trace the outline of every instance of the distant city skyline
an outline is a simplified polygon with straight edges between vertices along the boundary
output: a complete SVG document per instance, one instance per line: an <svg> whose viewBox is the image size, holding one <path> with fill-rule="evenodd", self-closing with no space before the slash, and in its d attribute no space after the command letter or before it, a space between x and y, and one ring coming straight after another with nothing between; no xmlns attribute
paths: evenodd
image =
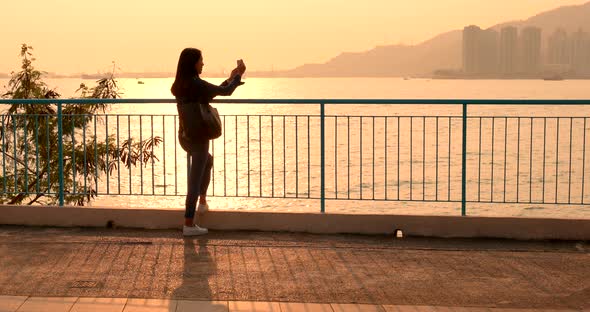
<svg viewBox="0 0 590 312"><path fill-rule="evenodd" d="M493 74L508 75L532 75L542 73L568 74L582 76L590 76L590 34L582 28L570 34L562 28L556 28L543 43L542 28L530 26L519 29L513 26L502 27L499 31L492 29L482 29L476 25L470 25L463 28L463 46L462 50L463 72L470 75L489 75Z"/></svg>
<svg viewBox="0 0 590 312"><path fill-rule="evenodd" d="M417 44L446 31L461 29L464 25L477 24L485 28L501 22L524 19L543 11L567 5L578 5L589 1L585 0L525 0L515 1L501 0L486 2L467 0L420 0L409 2L382 0L370 0L362 2L344 2L333 0L308 0L293 2L272 2L264 0L238 1L195 1L183 0L164 2L154 0L128 1L104 0L99 7L93 2L66 0L47 1L33 0L25 2L11 1L4 3L0 16L0 26L3 30L3 43L0 52L0 72L8 73L19 68L18 53L22 42L34 46L38 68L62 74L105 72L110 68L112 60L116 62L123 72L174 72L179 52L186 46L201 48L205 56L205 73L229 72L237 58L245 58L249 71L261 71L289 69L307 63L323 63L343 52L362 52L381 45Z"/></svg>

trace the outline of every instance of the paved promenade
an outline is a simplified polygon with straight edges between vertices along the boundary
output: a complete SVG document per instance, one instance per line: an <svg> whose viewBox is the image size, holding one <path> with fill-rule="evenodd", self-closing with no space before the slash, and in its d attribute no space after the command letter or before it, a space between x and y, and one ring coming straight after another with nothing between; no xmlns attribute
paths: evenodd
<svg viewBox="0 0 590 312"><path fill-rule="evenodd" d="M500 240L397 238L385 236L323 235L247 232L213 232L202 238L184 239L178 231L157 231L118 229L72 229L0 226L0 311L293 311L504 311L514 309L590 310L590 244L583 242L527 242Z"/></svg>

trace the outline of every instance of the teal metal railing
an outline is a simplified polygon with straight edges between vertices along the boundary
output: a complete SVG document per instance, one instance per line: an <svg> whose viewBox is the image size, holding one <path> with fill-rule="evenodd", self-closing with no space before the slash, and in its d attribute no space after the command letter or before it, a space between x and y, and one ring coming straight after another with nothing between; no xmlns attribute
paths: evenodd
<svg viewBox="0 0 590 312"><path fill-rule="evenodd" d="M462 215L467 215L467 203L587 205L586 140L590 100L342 100L326 99L280 100L217 100L213 103L319 106L316 114L223 114L223 136L212 143L211 150L215 160L209 195L229 197L292 198L318 199L324 213L326 200L353 200L447 202L460 204ZM177 116L162 114L98 114L91 116L63 114L62 107L74 104L174 104L172 99L64 99L45 100L0 100L0 104L55 105L55 114L0 115L2 147L0 200L6 204L16 197L54 196L60 206L74 196L122 195L183 196L183 177L189 169L179 165L185 156L176 140ZM436 108L444 106L459 108L447 114L415 114L399 109L407 106ZM358 106L378 108L369 115L360 114ZM552 113L544 113L547 107L565 107ZM498 107L514 110L512 114L497 111ZM494 113L481 113L487 107L497 108ZM56 165L59 173L56 177L49 174ZM57 142L50 141L55 128ZM537 108L532 110L518 110L523 106ZM327 115L326 110L339 111Z"/></svg>

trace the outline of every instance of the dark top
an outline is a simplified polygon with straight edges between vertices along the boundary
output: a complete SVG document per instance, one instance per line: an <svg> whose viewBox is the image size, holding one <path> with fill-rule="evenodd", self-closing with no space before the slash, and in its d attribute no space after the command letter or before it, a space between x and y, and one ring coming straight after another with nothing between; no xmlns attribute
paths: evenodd
<svg viewBox="0 0 590 312"><path fill-rule="evenodd" d="M199 77L195 77L182 95L176 97L177 107L180 121L179 128L179 139L182 146L189 145L193 143L208 141L203 134L204 131L202 125L200 111L198 105L208 105L213 98L219 95L226 96L231 95L238 86L244 84L241 81L241 75L236 75L233 80L227 80L218 86L210 83L204 80Z"/></svg>
<svg viewBox="0 0 590 312"><path fill-rule="evenodd" d="M178 103L190 102L194 103L198 103L202 105L207 105L215 97L219 95L228 96L232 94L237 87L242 84L241 79L241 75L236 75L232 81L228 79L218 86L210 83L197 76L192 80L190 85L185 89L184 94L176 97Z"/></svg>

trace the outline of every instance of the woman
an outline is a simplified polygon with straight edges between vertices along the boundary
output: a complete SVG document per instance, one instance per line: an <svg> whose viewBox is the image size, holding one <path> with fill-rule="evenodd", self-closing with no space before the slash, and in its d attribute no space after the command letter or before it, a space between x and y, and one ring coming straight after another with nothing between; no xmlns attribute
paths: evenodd
<svg viewBox="0 0 590 312"><path fill-rule="evenodd" d="M197 199L199 199L199 205L198 210L199 214L205 213L208 209L206 198L207 189L210 181L210 177L213 160L209 152L209 139L205 136L205 132L199 120L200 112L198 105L207 105L217 95L231 95L236 88L242 84L241 77L247 68L242 61L238 59L238 65L231 73L230 77L219 86L208 83L200 78L204 64L201 51L193 48L186 48L180 53L175 80L172 86L171 90L176 99L180 122L179 133L179 139L182 146L190 155L191 165L189 176L187 195L185 205L185 219L182 233L186 236L207 234L208 230L195 224L194 219L196 210Z"/></svg>

